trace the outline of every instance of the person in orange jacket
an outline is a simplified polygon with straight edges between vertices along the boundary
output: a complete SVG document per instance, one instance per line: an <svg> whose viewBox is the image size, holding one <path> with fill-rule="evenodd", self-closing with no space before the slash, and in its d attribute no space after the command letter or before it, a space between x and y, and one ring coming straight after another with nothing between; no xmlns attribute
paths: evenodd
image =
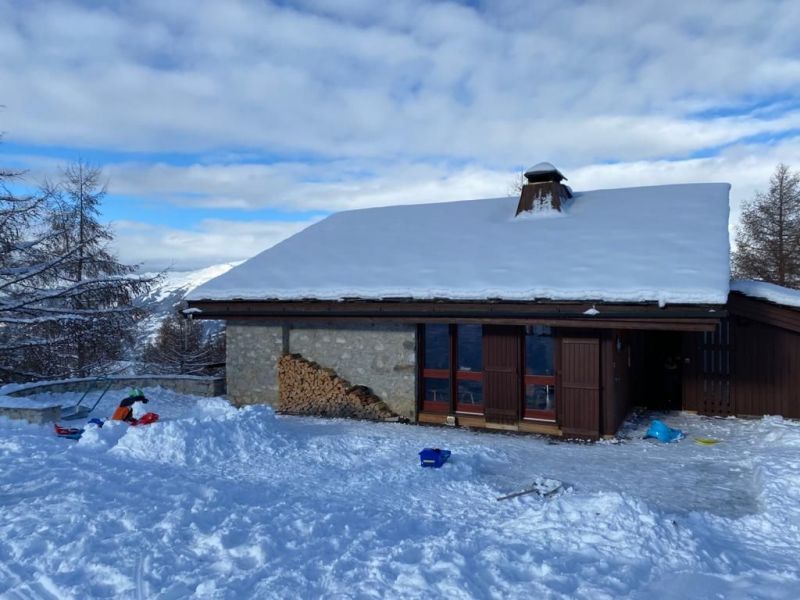
<svg viewBox="0 0 800 600"><path fill-rule="evenodd" d="M148 400L140 389L133 389L127 397L121 401L119 405L112 415L111 420L117 420L130 422L134 422L136 421L133 416L133 411L132 407L135 402L139 402L148 403Z"/></svg>

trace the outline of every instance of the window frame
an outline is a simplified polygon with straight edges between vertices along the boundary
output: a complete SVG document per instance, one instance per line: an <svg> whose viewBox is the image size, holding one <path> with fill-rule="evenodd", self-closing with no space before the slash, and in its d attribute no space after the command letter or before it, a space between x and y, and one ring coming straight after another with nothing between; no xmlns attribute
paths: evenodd
<svg viewBox="0 0 800 600"><path fill-rule="evenodd" d="M481 371L463 370L458 368L458 324L448 324L449 346L449 356L448 369L425 369L425 341L426 325L434 325L438 323L428 323L418 325L418 353L420 380L419 389L419 410L426 413L478 415L483 415L485 402L482 388L480 405L472 404L463 404L458 401L458 383L466 381L480 382L482 386L484 381L483 340L482 325L477 324L481 329ZM427 379L449 380L449 402L441 402L430 400L425 397L425 383ZM476 325L463 323L460 325Z"/></svg>
<svg viewBox="0 0 800 600"><path fill-rule="evenodd" d="M432 413L449 413L453 400L453 386L452 375L453 363L452 359L453 353L453 343L452 326L448 326L448 369L429 369L425 368L426 353L425 354L426 342L426 324L418 326L418 337L420 365L421 376L419 390L420 398L419 402L421 411ZM448 380L448 385L449 397L447 401L437 401L427 399L425 394L426 386L425 387L426 379Z"/></svg>
<svg viewBox="0 0 800 600"><path fill-rule="evenodd" d="M551 423L557 423L557 404L558 400L557 387L558 352L559 345L555 329L551 326L549 337L553 339L552 352L553 375L528 375L527 370L527 347L528 327L536 326L527 326L523 328L522 343L522 385L521 396L523 420ZM552 410L529 409L527 405L526 392L528 385L541 385L552 386L554 399L554 406Z"/></svg>

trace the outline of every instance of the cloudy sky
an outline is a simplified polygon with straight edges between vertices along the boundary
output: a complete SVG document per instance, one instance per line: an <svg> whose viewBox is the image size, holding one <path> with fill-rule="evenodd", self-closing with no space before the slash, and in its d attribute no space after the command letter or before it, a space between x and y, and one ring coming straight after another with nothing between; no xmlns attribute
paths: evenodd
<svg viewBox="0 0 800 600"><path fill-rule="evenodd" d="M778 161L800 168L800 1L674 1L505 0L476 2L391 1L150 0L123 2L0 0L0 128L5 134L0 150L0 165L27 169L32 182L78 156L102 166L111 184L103 216L114 223L120 257L152 267L193 268L247 257L333 211L361 207L507 195L516 172L544 159L556 163L576 190L668 182L729 181L735 209L765 183Z"/></svg>

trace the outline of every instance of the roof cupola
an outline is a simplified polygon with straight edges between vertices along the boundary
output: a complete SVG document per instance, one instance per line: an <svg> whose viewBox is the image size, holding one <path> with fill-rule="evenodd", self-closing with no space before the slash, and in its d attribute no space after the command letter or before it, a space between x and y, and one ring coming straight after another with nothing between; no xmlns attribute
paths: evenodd
<svg viewBox="0 0 800 600"><path fill-rule="evenodd" d="M555 166L547 162L540 162L526 171L523 175L527 181L522 187L516 215L525 212L536 212L548 210L562 211L562 203L572 197L571 189L560 182L567 179Z"/></svg>

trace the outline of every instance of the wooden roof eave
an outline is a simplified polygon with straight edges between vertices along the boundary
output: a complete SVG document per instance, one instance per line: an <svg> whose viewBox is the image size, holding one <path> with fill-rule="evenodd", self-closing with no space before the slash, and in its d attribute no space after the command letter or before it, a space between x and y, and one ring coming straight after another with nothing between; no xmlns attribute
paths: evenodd
<svg viewBox="0 0 800 600"><path fill-rule="evenodd" d="M352 299L345 301L304 300L300 301L225 301L197 300L189 302L189 307L199 309L192 317L203 319L254 319L286 322L357 321L367 322L386 321L413 323L458 322L462 323L539 324L588 328L655 329L695 331L713 331L721 318L727 315L724 305L670 305L663 308L654 303L624 304L606 304L595 302L560 302L462 301L413 301L406 299L386 301L368 301ZM597 308L598 314L586 314L591 308Z"/></svg>
<svg viewBox="0 0 800 600"><path fill-rule="evenodd" d="M765 299L747 296L738 292L730 292L728 303L729 311L731 315L745 318L772 326L800 333L800 309L786 306L771 302Z"/></svg>

